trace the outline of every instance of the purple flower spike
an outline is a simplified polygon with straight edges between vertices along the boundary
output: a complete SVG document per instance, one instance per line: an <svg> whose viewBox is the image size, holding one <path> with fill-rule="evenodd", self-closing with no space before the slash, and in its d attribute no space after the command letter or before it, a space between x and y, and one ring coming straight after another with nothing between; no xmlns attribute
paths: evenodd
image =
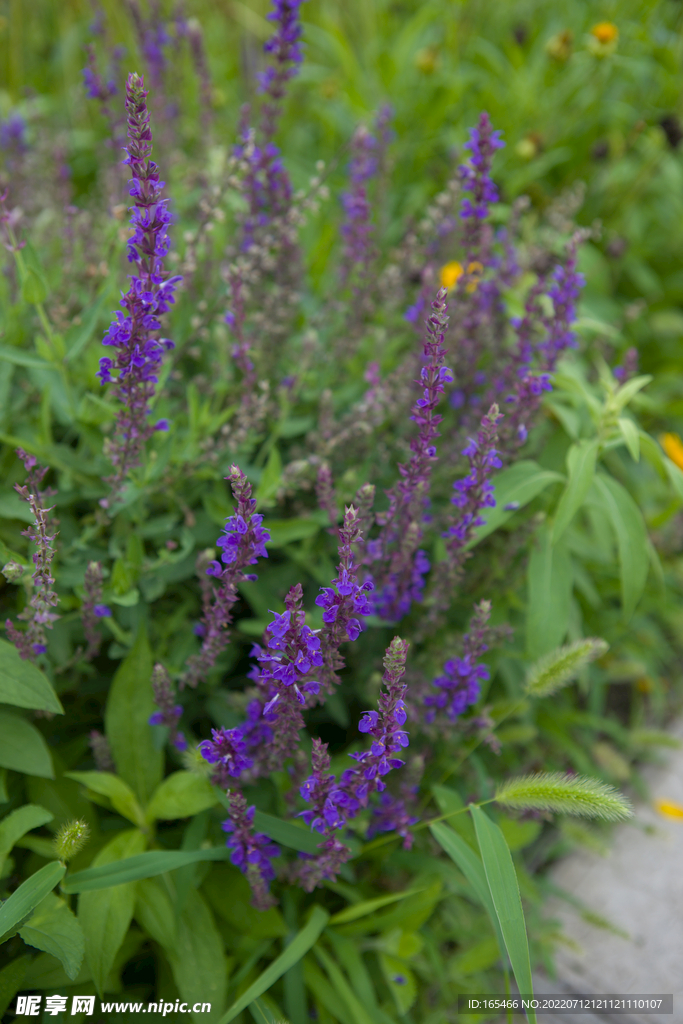
<svg viewBox="0 0 683 1024"><path fill-rule="evenodd" d="M500 131L493 131L489 115L483 111L476 127L470 129L470 138L464 148L470 151L470 160L459 168L463 187L470 195L462 200L460 216L465 223L465 247L470 260L481 258L482 224L488 217L490 205L498 201L498 191L490 176L493 155L497 149L503 148L505 144L500 138Z"/></svg>
<svg viewBox="0 0 683 1024"><path fill-rule="evenodd" d="M35 568L32 576L34 587L31 600L17 618L28 623L26 632L19 631L8 617L5 626L8 636L24 660L35 661L37 656L45 653L47 649L47 639L45 630L53 628L53 622L60 617L50 609L57 606L59 599L54 589L55 581L51 574L58 520L50 518L51 507L46 507L45 497L57 493L49 488L41 493L40 487L48 467L37 468L37 459L20 448L15 451L22 461L27 473L27 483L22 486L15 484L15 488L21 499L29 504L34 523L21 533L35 543L36 548L33 558Z"/></svg>
<svg viewBox="0 0 683 1024"><path fill-rule="evenodd" d="M303 860L296 869L297 877L305 891L310 892L325 879L335 881L341 866L351 857L351 850L342 843L334 833L343 826L345 819L340 809L330 796L335 783L335 777L329 773L330 760L326 744L314 737L312 745L312 760L313 774L307 778L300 788L301 797L313 807L299 813L306 824L325 838L318 848L322 851L318 856Z"/></svg>
<svg viewBox="0 0 683 1024"><path fill-rule="evenodd" d="M435 412L447 385L453 380L452 371L444 365L446 354L443 343L449 320L446 314L446 288L441 288L432 304L432 311L426 323L427 330L423 346L424 362L418 382L423 394L415 401L411 418L418 426L418 434L410 441L411 459L407 465L399 465L400 481L388 492L390 508L377 519L383 527L379 538L367 545L367 561L381 560L382 566L375 576L376 595L374 601L376 613L389 621L396 622L408 612L413 601L420 601L430 563L424 551L419 548L431 480L432 469L437 457L435 441L439 434L437 427L443 417Z"/></svg>
<svg viewBox="0 0 683 1024"><path fill-rule="evenodd" d="M223 830L231 834L225 844L232 850L231 861L247 878L252 891L252 905L259 910L267 910L277 902L269 890L270 882L276 877L271 861L281 853L278 847L267 835L253 832L254 806L247 808L246 800L240 792L232 792L230 796L229 819L223 823Z"/></svg>
<svg viewBox="0 0 683 1024"><path fill-rule="evenodd" d="M112 487L109 497L101 500L102 507L109 508L117 501L130 470L139 464L144 445L158 427L151 426L147 420L164 352L175 347L170 340L158 337L162 316L174 301L174 293L181 277L168 277L163 268L163 260L170 247L167 229L171 221L167 200L160 199L164 183L160 181L157 165L150 159L152 140L143 79L132 73L127 80L126 97L129 142L124 163L129 165L132 173L130 193L134 201L131 220L134 231L128 243L128 261L136 266L128 292L122 299L121 306L102 343L114 349L113 357L102 357L98 374L102 384L116 381L117 395L123 407L118 413L113 437L107 440L105 447L115 472L105 480Z"/></svg>
<svg viewBox="0 0 683 1024"><path fill-rule="evenodd" d="M102 639L99 629L99 619L111 617L112 613L109 607L101 603L103 582L103 573L101 563L93 561L89 563L85 573L84 581L85 597L81 611L83 627L88 646L84 654L85 660L90 661L99 653Z"/></svg>
<svg viewBox="0 0 683 1024"><path fill-rule="evenodd" d="M228 730L222 728L212 730L212 740L203 741L198 748L203 758L210 764L215 766L211 782L224 788L228 787L231 779L239 778L242 773L252 767L253 762L246 754L246 746L242 730L238 728Z"/></svg>
<svg viewBox="0 0 683 1024"><path fill-rule="evenodd" d="M486 637L489 630L487 626L491 612L491 601L482 601L475 608L468 632L463 638L462 657L453 658L446 661L443 668L443 673L434 679L432 685L439 691L435 694L427 694L424 698L424 704L426 708L425 721L429 724L436 722L441 730L446 732L450 727L465 710L479 699L482 682L490 678L489 669L479 661L487 648Z"/></svg>
<svg viewBox="0 0 683 1024"><path fill-rule="evenodd" d="M298 67L303 62L303 54L300 44L302 29L299 17L299 8L304 0L274 0L273 9L267 16L267 20L277 24L276 32L264 45L264 52L269 55L271 62L265 71L258 76L260 90L266 97L263 114L263 135L269 142L275 133L287 81L296 75Z"/></svg>
<svg viewBox="0 0 683 1024"><path fill-rule="evenodd" d="M155 702L160 710L152 715L149 720L150 725L163 725L169 728L169 741L180 751L187 749L187 742L182 732L178 731L178 722L183 713L183 707L175 703L175 688L167 671L162 664L158 663L154 666L151 680Z"/></svg>
<svg viewBox="0 0 683 1024"><path fill-rule="evenodd" d="M233 465L225 479L230 482L236 505L235 514L227 519L223 534L216 543L221 550L221 563L200 556L197 563L198 571L204 575L203 587L204 601L201 632L195 626L195 632L203 639L200 653L189 658L186 670L181 680L181 690L187 685L196 687L214 665L218 656L229 642L228 626L231 622L231 610L238 597L237 583L256 579L256 575L243 572L246 566L256 564L259 557L268 558L265 546L271 535L262 525L263 516L255 512L256 502L251 496L251 487L239 466ZM216 589L204 579L208 575L220 581Z"/></svg>

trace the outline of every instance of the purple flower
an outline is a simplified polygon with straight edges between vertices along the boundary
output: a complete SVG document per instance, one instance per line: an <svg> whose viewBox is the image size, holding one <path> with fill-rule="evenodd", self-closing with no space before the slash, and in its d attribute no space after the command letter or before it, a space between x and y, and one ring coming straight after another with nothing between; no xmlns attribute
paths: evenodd
<svg viewBox="0 0 683 1024"><path fill-rule="evenodd" d="M42 480L47 472L47 467L37 468L37 459L20 448L15 451L22 461L27 473L27 483L22 486L15 484L15 489L19 495L29 506L35 522L21 533L35 543L33 582L33 593L26 607L18 614L17 618L28 623L26 632L19 631L8 617L5 626L8 636L24 660L35 661L35 657L47 651L46 629L53 629L53 622L60 617L51 610L58 605L59 599L54 587L55 580L51 575L58 521L47 514L53 509L45 506L45 496L57 493L50 488L41 493Z"/></svg>
<svg viewBox="0 0 683 1024"><path fill-rule="evenodd" d="M231 729L220 728L212 730L212 740L206 740L201 743L198 748L202 756L208 763L217 766L212 777L213 783L227 789L231 778L239 778L242 772L252 767L253 762L246 754L246 744L241 729L237 728Z"/></svg>
<svg viewBox="0 0 683 1024"><path fill-rule="evenodd" d="M375 791L382 793L386 787L384 778L391 770L402 766L404 761L394 756L409 745L408 734L401 728L407 719L404 699L407 687L403 680L409 643L395 636L385 654L383 682L387 690L379 695L378 711L365 712L358 729L373 738L370 750L349 755L357 762L357 767L343 772L338 782L334 784L325 779L325 802L321 812L318 803L315 816L308 818L309 825L322 816L328 829L338 829L349 819L355 817L361 809L367 805L370 794ZM310 788L311 796L319 792L319 780L314 776ZM310 801L310 797L302 790L302 795ZM305 821L309 812L303 812Z"/></svg>
<svg viewBox="0 0 683 1024"><path fill-rule="evenodd" d="M462 656L447 660L443 667L443 673L434 679L432 685L439 692L427 694L424 698L424 704L426 708L425 721L431 725L440 715L440 725L445 728L444 715L451 724L471 705L479 699L482 682L490 678L489 669L479 661L487 648L486 640L487 626L491 611L490 601L482 601L475 609L468 632L463 638Z"/></svg>
<svg viewBox="0 0 683 1024"><path fill-rule="evenodd" d="M304 800L313 806L299 814L310 827L325 838L318 848L322 851L317 857L303 859L297 867L296 874L305 891L310 892L324 879L335 881L341 866L350 858L351 850L339 841L335 833L345 822L337 806L330 798L330 793L334 785L335 779L329 772L330 760L326 746L317 737L312 740L312 760L313 774L306 779L300 788L300 793Z"/></svg>
<svg viewBox="0 0 683 1024"><path fill-rule="evenodd" d="M260 91L267 97L263 113L263 133L266 140L272 139L279 118L281 102L285 94L286 82L297 74L298 66L303 62L303 54L300 44L302 29L299 18L299 9L303 0L274 0L274 8L267 16L267 20L274 22L277 26L275 34L264 44L264 52L269 55L271 62L264 72L258 75Z"/></svg>
<svg viewBox="0 0 683 1024"><path fill-rule="evenodd" d="M99 653L102 640L99 628L99 619L111 617L112 613L108 606L101 603L103 580L102 566L99 562L91 561L86 570L84 580L85 598L82 605L81 614L84 631L88 646L84 654L85 660L90 661Z"/></svg>
<svg viewBox="0 0 683 1024"><path fill-rule="evenodd" d="M103 344L114 349L113 358L102 357L98 374L103 384L116 380L117 394L123 407L118 413L113 439L107 440L106 449L114 468L114 474L106 479L113 490L108 498L100 500L103 507L109 508L118 497L130 469L138 465L144 445L155 429L147 421L163 354L174 346L170 340L158 337L162 316L174 301L174 293L181 277L167 277L163 267L163 259L170 247L167 229L171 221L166 200L160 198L164 183L159 180L157 165L149 159L152 149L152 137L142 77L132 73L127 80L126 97L129 144L124 162L130 166L132 174L130 193L134 200L131 221L135 231L128 242L128 261L135 265L136 273L130 276L131 285L121 302L122 307L103 339Z"/></svg>
<svg viewBox="0 0 683 1024"><path fill-rule="evenodd" d="M504 147L505 143L501 140L499 131L493 131L488 114L483 112L476 127L470 128L470 138L464 148L470 151L470 160L459 168L463 188L472 194L462 200L460 217L467 222L484 220L488 215L490 205L498 201L498 191L490 176L491 163L495 151ZM471 238L474 233L469 223L466 229Z"/></svg>
<svg viewBox="0 0 683 1024"><path fill-rule="evenodd" d="M443 342L448 323L446 298L447 290L442 287L433 302L422 350L427 364L422 367L418 384L423 392L414 404L411 419L417 424L418 434L410 441L411 459L407 465L399 465L400 480L388 493L389 510L376 518L383 528L374 547L374 559L382 563L373 576L377 591L374 603L377 614L391 621L397 621L407 613L412 602L421 600L425 576L431 567L425 552L419 548L433 465L437 458L435 441L439 434L437 427L443 417L435 412L446 387L453 379L452 371L444 365L446 353Z"/></svg>
<svg viewBox="0 0 683 1024"><path fill-rule="evenodd" d="M11 113L7 120L0 123L0 149L12 152L16 154L21 154L27 151L28 147L26 140L26 132L27 126L23 117L17 113Z"/></svg>
<svg viewBox="0 0 683 1024"><path fill-rule="evenodd" d="M252 890L252 905L259 910L266 910L273 906L276 901L269 891L270 882L276 877L271 861L281 853L278 847L267 835L253 832L254 806L248 808L244 796L238 792L232 792L229 801L229 818L222 825L224 831L231 833L225 844L232 850L231 861L247 878Z"/></svg>
<svg viewBox="0 0 683 1024"><path fill-rule="evenodd" d="M187 750L187 742L182 732L178 731L178 722L183 713L183 707L175 703L175 689L167 671L161 663L157 663L154 667L151 680L155 702L160 710L149 717L149 725L163 725L169 729L169 739L179 751Z"/></svg>
<svg viewBox="0 0 683 1024"><path fill-rule="evenodd" d="M216 542L221 551L221 563L215 560L205 561L201 555L197 565L204 575L216 578L220 585L214 589L204 578L203 589L203 613L201 627L202 647L200 653L190 657L181 681L181 689L188 685L194 687L204 678L229 641L228 627L231 623L232 607L239 597L237 584L245 580L256 580L255 574L244 573L246 566L256 564L259 557L268 558L265 546L271 536L262 525L263 516L255 512L256 502L251 496L252 490L244 474L237 465L232 465L226 480L230 481L233 495L236 502L235 514L227 519L223 535Z"/></svg>

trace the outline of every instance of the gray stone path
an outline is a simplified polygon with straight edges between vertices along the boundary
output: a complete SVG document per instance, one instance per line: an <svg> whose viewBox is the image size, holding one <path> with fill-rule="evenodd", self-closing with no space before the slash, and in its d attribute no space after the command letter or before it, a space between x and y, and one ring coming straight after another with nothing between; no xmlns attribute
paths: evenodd
<svg viewBox="0 0 683 1024"><path fill-rule="evenodd" d="M579 948L559 947L555 958L560 982L559 988L569 992L603 994L674 994L674 1016L645 1013L621 1016L543 1015L538 1024L594 1024L598 1019L604 1024L683 1024L683 820L666 819L648 804L636 803L634 820L615 829L611 853L606 857L581 850L558 864L552 873L552 881L630 937L624 938L584 922L579 912L562 900L553 899L546 910L547 916L560 920L563 931ZM683 806L683 748L666 752L666 766L646 768L644 774L650 786L652 798L668 799ZM552 983L540 977L535 983L537 992L553 992ZM683 722L678 722L672 733L683 740Z"/></svg>

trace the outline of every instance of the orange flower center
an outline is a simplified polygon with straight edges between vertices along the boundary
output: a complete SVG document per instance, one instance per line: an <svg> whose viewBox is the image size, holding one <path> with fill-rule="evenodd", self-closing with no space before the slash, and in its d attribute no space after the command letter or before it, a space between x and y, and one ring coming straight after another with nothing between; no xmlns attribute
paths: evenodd
<svg viewBox="0 0 683 1024"><path fill-rule="evenodd" d="M616 25L610 22L602 22L597 24L591 29L591 33L599 43L606 45L616 41L619 35L619 31Z"/></svg>

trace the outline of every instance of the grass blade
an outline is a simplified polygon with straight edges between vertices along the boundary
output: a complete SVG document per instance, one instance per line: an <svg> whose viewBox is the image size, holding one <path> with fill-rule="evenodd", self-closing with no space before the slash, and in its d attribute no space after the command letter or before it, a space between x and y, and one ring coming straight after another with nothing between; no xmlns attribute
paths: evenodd
<svg viewBox="0 0 683 1024"><path fill-rule="evenodd" d="M527 934L516 872L508 846L500 829L479 807L469 806L474 823L487 882L517 985L521 995L533 995L533 988ZM534 1009L529 1009L528 1013L530 1024L535 1024L536 1017Z"/></svg>
<svg viewBox="0 0 683 1024"><path fill-rule="evenodd" d="M130 882L152 877L200 861L220 861L229 859L230 851L225 847L214 847L208 849L184 851L149 851L112 863L82 870L69 876L62 886L63 891L68 894L100 890Z"/></svg>
<svg viewBox="0 0 683 1024"><path fill-rule="evenodd" d="M452 829L442 823L437 823L429 827L433 836L462 872L474 890L475 894L489 915L499 946L501 956L505 963L506 951L505 944L482 862L466 841Z"/></svg>
<svg viewBox="0 0 683 1024"><path fill-rule="evenodd" d="M328 913L321 907L316 905L307 924L276 960L272 962L243 994L237 999L220 1020L218 1024L228 1024L240 1013L270 988L280 977L304 956L316 942L329 919Z"/></svg>
<svg viewBox="0 0 683 1024"><path fill-rule="evenodd" d="M62 878L66 870L66 866L57 860L46 865L23 882L19 887L0 907L0 941L31 913L36 906L51 892Z"/></svg>

